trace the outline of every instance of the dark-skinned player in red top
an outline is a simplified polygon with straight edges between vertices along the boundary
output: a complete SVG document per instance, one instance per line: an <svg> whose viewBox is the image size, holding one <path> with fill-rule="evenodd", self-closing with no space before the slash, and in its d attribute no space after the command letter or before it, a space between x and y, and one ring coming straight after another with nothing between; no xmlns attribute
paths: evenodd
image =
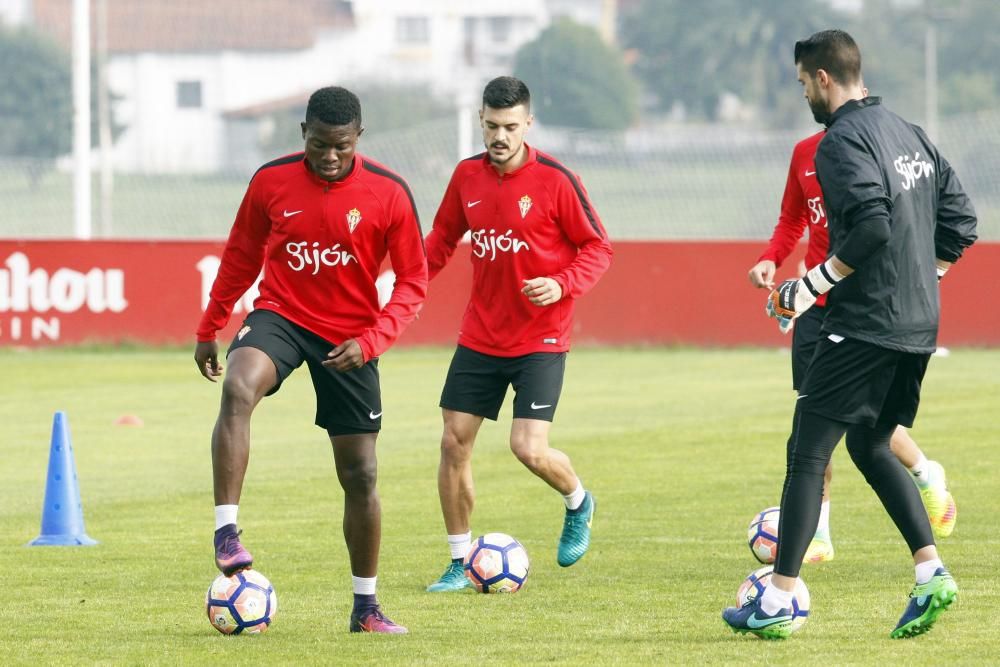
<svg viewBox="0 0 1000 667"><path fill-rule="evenodd" d="M427 588L429 592L461 591L472 586L462 573L462 561L471 543L470 521L474 498L471 458L475 438L484 418L496 420L509 385L515 389L510 448L519 461L563 496L566 511L556 559L564 567L577 562L588 549L595 502L576 474L567 455L549 446L548 435L561 391L575 300L591 289L610 265L612 250L604 228L578 177L557 161L523 142L532 121L529 91L522 81L508 76L496 78L485 87L480 115L486 152L458 163L426 240L431 279L446 265L464 234L470 234L473 286L440 402L444 421L438 487L452 561L441 577Z"/></svg>
<svg viewBox="0 0 1000 667"><path fill-rule="evenodd" d="M810 267L822 264L829 256L829 235L822 190L816 177L815 160L816 149L825 132L821 131L795 144L792 156L778 220L767 248L749 272L749 280L755 287L773 289L776 269L786 260L807 230L809 238L804 265ZM953 498L947 489L944 469L938 462L927 459L903 425L899 425L891 436L890 449L909 471L918 487L934 533L938 538L952 534L957 516L957 509ZM798 390L820 339L827 294L819 295L814 307L795 320L792 342L792 367L793 389ZM832 467L831 463L826 467L820 516L815 536L810 543L805 558L806 563L833 560L834 554L829 525ZM787 333L782 320L780 330Z"/></svg>
<svg viewBox="0 0 1000 667"><path fill-rule="evenodd" d="M211 438L216 521L216 565L227 575L252 565L253 558L238 540L237 511L249 456L251 415L262 397L277 392L285 378L304 362L309 368L316 395L316 424L327 431L332 445L337 475L345 495L343 525L351 566L354 601L349 627L351 632L406 633L406 629L383 616L375 594L381 527L375 448L382 412L377 360L414 318L427 290L426 258L417 214L409 188L399 175L355 152L362 128L360 102L352 92L338 86L318 89L309 100L302 132L305 150L267 163L254 174L233 225L197 336L195 360L202 375L214 383L222 373L215 333L227 324L235 302L264 271L255 305L229 348L220 412ZM375 283L382 261L388 253L397 278L392 297L380 311Z"/></svg>

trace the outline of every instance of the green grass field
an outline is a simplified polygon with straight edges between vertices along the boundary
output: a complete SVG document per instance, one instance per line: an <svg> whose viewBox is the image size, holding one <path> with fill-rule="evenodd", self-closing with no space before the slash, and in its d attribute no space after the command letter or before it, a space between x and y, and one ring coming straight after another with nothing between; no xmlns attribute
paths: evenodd
<svg viewBox="0 0 1000 667"><path fill-rule="evenodd" d="M215 574L210 543L213 524L209 440L220 389L198 377L189 350L0 351L6 378L0 402L0 576L2 588L0 651L4 664L534 664L995 664L1000 658L995 642L1000 593L995 525L1000 350L960 350L931 362L914 436L930 456L944 462L959 509L957 529L940 547L961 588L958 601L928 636L902 642L887 639L906 601L913 575L904 544L841 446L836 450L832 527L837 559L801 572L812 594L812 618L802 631L783 643L732 635L719 618L745 575L757 567L742 537L753 513L778 501L792 403L787 352L760 350L582 349L572 352L552 443L567 452L598 501L592 549L580 563L564 571L554 561L563 510L560 498L520 466L508 451L509 404L499 424L485 424L477 446L475 534L498 530L518 536L532 557L532 573L523 591L511 596L429 595L422 591L444 568L448 557L435 486L440 419L436 403L451 350L393 350L382 359L385 419L379 447L384 530L378 594L388 614L411 629L406 637L348 635L351 583L340 527L342 500L325 434L312 425L313 398L307 372L299 372L255 414L252 455L240 516L245 541L279 593L280 609L276 624L262 637L224 637L211 628L202 610L205 590ZM101 542L95 547L26 547L38 535L53 411L68 411L88 534ZM123 413L141 416L143 428L112 425Z"/></svg>

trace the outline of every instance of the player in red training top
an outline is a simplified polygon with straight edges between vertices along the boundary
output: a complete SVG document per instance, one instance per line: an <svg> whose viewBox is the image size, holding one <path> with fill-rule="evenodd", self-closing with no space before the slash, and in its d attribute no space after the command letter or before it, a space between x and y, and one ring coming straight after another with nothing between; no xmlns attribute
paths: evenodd
<svg viewBox="0 0 1000 667"><path fill-rule="evenodd" d="M566 513L558 550L558 564L569 567L587 552L595 503L590 492L585 491L566 454L549 447L548 434L561 391L575 300L591 289L610 264L612 252L605 230L579 179L559 162L523 142L532 121L529 89L518 79L505 76L494 79L485 87L480 115L486 152L458 163L427 238L428 266L431 279L446 265L464 234L471 233L472 291L441 398L444 425L437 483L453 561L439 580L427 587L429 592L459 591L471 585L462 573L462 560L471 544L470 519L474 501L471 456L475 439L484 418L496 420L509 384L515 391L510 447L520 462L565 497Z"/></svg>
<svg viewBox="0 0 1000 667"><path fill-rule="evenodd" d="M829 254L829 236L822 192L816 176L814 160L817 146L825 133L821 131L797 143L793 151L778 221L767 248L749 272L749 280L755 287L773 289L775 272L792 252L807 229L809 233L805 265L812 267L823 263ZM891 437L890 449L907 468L918 486L935 535L944 538L953 532L956 517L956 504L947 489L943 467L935 461L929 461L910 436L906 428L900 424ZM820 339L827 294L822 294L814 306L796 319L792 339L792 367L793 389L798 390ZM829 524L832 463L826 467L820 516L816 533L806 553L806 562L830 561L834 556Z"/></svg>
<svg viewBox="0 0 1000 667"><path fill-rule="evenodd" d="M407 632L382 614L375 593L381 526L375 448L383 414L377 360L414 318L426 292L427 272L422 235L412 196L404 180L391 171L355 152L362 128L360 102L352 92L338 86L319 89L309 99L302 131L305 151L272 161L259 169L250 182L226 245L207 308L198 327L195 360L202 375L213 382L222 374L215 333L227 323L235 301L251 286L264 267L259 296L230 347L219 416L211 437L216 521L216 564L226 574L251 566L252 556L238 541L237 510L248 461L251 414L261 398L277 392L285 378L305 362L309 369L316 394L316 424L329 433L338 478L345 494L344 529L353 577L354 603L350 624L351 632ZM380 311L375 283L382 262L388 252L396 277L392 298Z"/></svg>

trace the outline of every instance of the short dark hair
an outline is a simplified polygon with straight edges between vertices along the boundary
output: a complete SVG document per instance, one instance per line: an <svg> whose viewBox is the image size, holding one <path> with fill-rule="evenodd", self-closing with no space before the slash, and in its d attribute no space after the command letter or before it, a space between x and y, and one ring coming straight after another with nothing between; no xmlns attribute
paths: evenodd
<svg viewBox="0 0 1000 667"><path fill-rule="evenodd" d="M530 92L525 83L519 79L512 76L501 76L493 79L486 86L483 92L483 106L495 109L509 108L523 104L530 111Z"/></svg>
<svg viewBox="0 0 1000 667"><path fill-rule="evenodd" d="M805 40L796 41L794 49L794 60L797 65L801 63L802 69L814 77L819 69L825 70L835 81L843 85L853 84L861 79L861 53L855 40L845 31L833 29L815 33Z"/></svg>
<svg viewBox="0 0 1000 667"><path fill-rule="evenodd" d="M307 106L305 119L307 123L314 120L319 121L328 125L339 126L354 124L360 128L362 121L360 99L352 92L336 85L317 89L310 97Z"/></svg>

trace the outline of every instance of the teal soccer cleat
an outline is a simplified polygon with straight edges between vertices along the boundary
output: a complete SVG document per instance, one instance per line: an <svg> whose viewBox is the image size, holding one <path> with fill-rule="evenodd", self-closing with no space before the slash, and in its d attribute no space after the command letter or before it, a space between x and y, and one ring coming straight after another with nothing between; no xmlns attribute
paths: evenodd
<svg viewBox="0 0 1000 667"><path fill-rule="evenodd" d="M450 563L448 567L438 580L428 586L426 592L455 592L474 588L472 582L465 576L463 564L461 560L455 560Z"/></svg>
<svg viewBox="0 0 1000 667"><path fill-rule="evenodd" d="M723 619L733 631L740 634L751 633L762 639L786 639L794 630L794 614L792 609L782 609L773 615L767 615L762 611L759 597L751 600L741 607L731 607L724 610L722 615Z"/></svg>
<svg viewBox="0 0 1000 667"><path fill-rule="evenodd" d="M557 556L558 564L563 567L571 566L584 556L589 547L591 528L596 505L593 495L587 491L583 502L578 509L566 511L562 533L560 537Z"/></svg>
<svg viewBox="0 0 1000 667"><path fill-rule="evenodd" d="M929 582L915 586L910 594L910 599L907 607L894 630L890 633L890 637L895 639L912 637L928 631L938 618L955 600L958 590L957 585L948 571L939 567Z"/></svg>

